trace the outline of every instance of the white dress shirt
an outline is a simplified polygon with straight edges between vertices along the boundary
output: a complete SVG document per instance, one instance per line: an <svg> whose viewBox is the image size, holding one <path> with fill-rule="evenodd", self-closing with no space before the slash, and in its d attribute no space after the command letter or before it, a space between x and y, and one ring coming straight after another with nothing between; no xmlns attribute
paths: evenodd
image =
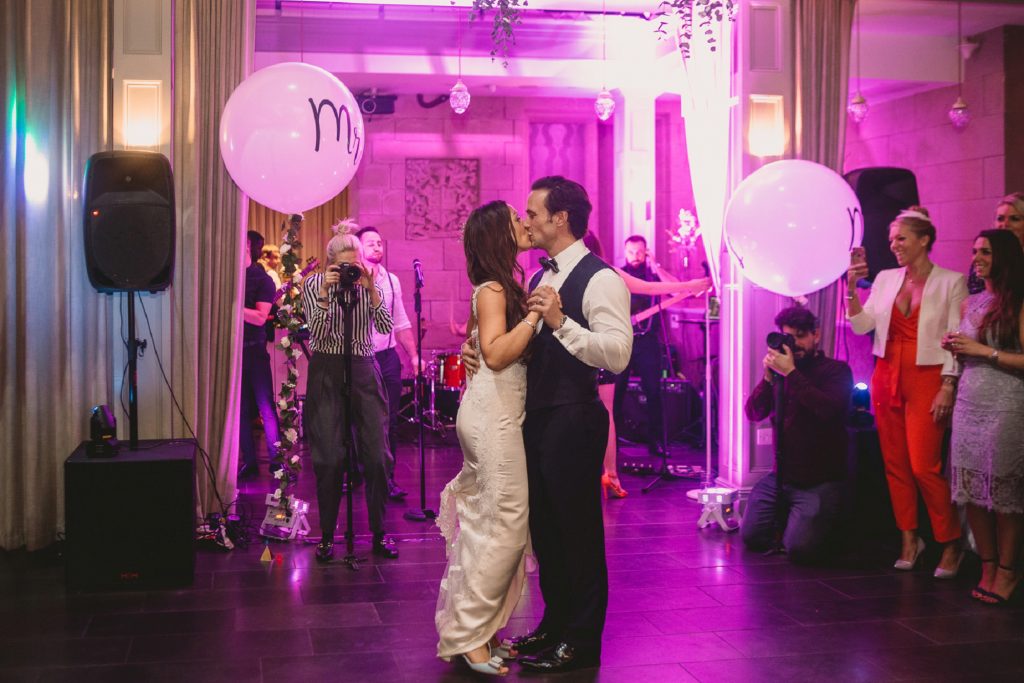
<svg viewBox="0 0 1024 683"><path fill-rule="evenodd" d="M412 327L403 302L401 285L398 277L386 270L382 265L378 265L375 279L375 283L382 293L383 306L390 312L393 322L393 329L387 333L380 333L375 327L373 333L373 345L376 353L396 346L395 333Z"/></svg>
<svg viewBox="0 0 1024 683"><path fill-rule="evenodd" d="M934 265L926 280L921 297L917 336L917 366L942 365L942 375L959 375L960 369L953 355L941 348L941 339L947 331L956 331L960 321L961 303L967 297L966 281L962 274ZM884 358L893 305L905 279L906 267L880 271L876 276L869 296L860 313L849 318L853 332L862 335L874 329L873 355Z"/></svg>
<svg viewBox="0 0 1024 683"><path fill-rule="evenodd" d="M630 321L630 295L622 279L611 267L598 271L590 280L583 295L582 308L589 330L569 317L562 327L554 332L555 338L575 357L590 366L609 370L616 373L622 372L627 366L631 356L633 337ZM550 270L545 270L538 285L551 285L557 292L582 258L589 252L580 239L554 257L559 269L558 274Z"/></svg>

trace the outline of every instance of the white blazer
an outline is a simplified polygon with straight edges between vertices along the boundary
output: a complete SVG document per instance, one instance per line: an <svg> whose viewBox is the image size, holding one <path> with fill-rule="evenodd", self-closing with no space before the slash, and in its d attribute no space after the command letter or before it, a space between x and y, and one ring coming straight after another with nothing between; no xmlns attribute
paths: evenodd
<svg viewBox="0 0 1024 683"><path fill-rule="evenodd" d="M960 369L953 355L940 347L941 339L947 331L955 331L959 326L962 302L968 295L965 278L962 274L935 265L925 282L919 314L916 364L921 365L942 365L942 375L959 375ZM876 357L884 357L893 305L905 279L906 267L880 271L875 278L870 294L860 313L848 317L854 332L861 335L874 330L873 352Z"/></svg>

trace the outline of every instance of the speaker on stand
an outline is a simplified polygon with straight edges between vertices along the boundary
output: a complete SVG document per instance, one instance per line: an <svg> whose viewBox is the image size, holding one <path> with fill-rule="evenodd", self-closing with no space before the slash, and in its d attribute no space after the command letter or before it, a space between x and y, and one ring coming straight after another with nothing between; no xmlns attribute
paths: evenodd
<svg viewBox="0 0 1024 683"><path fill-rule="evenodd" d="M83 217L85 256L90 283L101 293L128 292L129 440L132 451L138 448L137 379L137 358L140 343L135 334L135 291L158 292L170 287L173 277L175 250L175 216L173 179L169 161L161 154L148 152L116 151L91 155L85 170Z"/></svg>
<svg viewBox="0 0 1024 683"><path fill-rule="evenodd" d="M864 232L863 243L866 253L869 270L868 280L872 281L880 270L899 267L889 248L889 226L899 213L920 202L915 177L911 170L889 167L875 167L852 170L843 176L854 190L860 204L863 215Z"/></svg>

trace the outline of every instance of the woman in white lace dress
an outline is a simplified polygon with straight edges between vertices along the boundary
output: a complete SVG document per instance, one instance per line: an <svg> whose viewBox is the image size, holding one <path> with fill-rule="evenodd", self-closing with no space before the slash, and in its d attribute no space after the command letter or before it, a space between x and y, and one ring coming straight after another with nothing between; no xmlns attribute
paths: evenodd
<svg viewBox="0 0 1024 683"><path fill-rule="evenodd" d="M438 656L446 660L460 655L473 670L487 674L504 675L508 670L501 657L505 651L491 651L497 643L496 632L505 626L522 593L525 576L525 552L528 542L528 488L522 426L525 414L526 372L522 359L541 315L527 311L523 269L516 260L518 253L531 248L530 238L515 210L500 200L475 209L466 222L463 238L469 278L473 286L471 335L484 361L479 370L469 381L458 412L456 427L464 458L462 470L442 491L438 523L446 542L448 562L440 587L435 622L439 635Z"/></svg>
<svg viewBox="0 0 1024 683"><path fill-rule="evenodd" d="M1024 310L1024 255L1020 242L1007 230L984 230L973 243L973 263L976 274L985 281L985 289L964 300L959 331L945 337L943 345L964 363L953 416L951 455L951 485L954 502L966 505L968 519L983 566L981 583L971 592L974 598L993 605L1006 602L1021 581L1016 564L1024 539L1024 352Z"/></svg>

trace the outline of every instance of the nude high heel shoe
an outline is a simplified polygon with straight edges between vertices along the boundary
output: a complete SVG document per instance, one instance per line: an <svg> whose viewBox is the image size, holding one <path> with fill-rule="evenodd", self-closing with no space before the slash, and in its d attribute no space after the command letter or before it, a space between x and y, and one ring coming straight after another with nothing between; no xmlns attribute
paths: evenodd
<svg viewBox="0 0 1024 683"><path fill-rule="evenodd" d="M605 499L609 497L620 499L626 497L628 493L621 485L617 476L613 476L605 473L601 478L602 490Z"/></svg>

